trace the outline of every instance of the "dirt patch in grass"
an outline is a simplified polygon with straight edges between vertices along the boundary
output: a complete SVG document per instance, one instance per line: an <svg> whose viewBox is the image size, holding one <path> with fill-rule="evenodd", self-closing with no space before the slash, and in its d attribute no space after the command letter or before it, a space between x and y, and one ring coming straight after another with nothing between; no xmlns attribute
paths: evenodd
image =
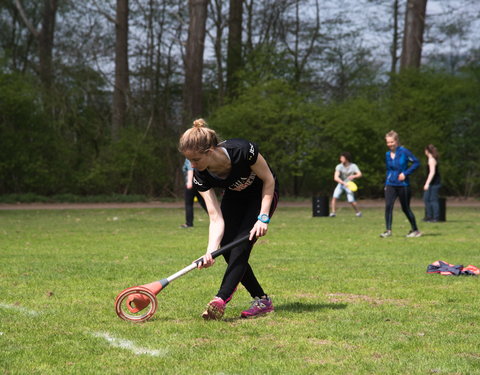
<svg viewBox="0 0 480 375"><path fill-rule="evenodd" d="M299 294L295 294L294 297L299 298L311 299L315 299L316 301L320 297L314 294L308 293L301 293Z"/></svg>
<svg viewBox="0 0 480 375"><path fill-rule="evenodd" d="M313 339L309 339L309 342L314 345L334 345L336 344L332 341L331 340L315 339L311 338Z"/></svg>

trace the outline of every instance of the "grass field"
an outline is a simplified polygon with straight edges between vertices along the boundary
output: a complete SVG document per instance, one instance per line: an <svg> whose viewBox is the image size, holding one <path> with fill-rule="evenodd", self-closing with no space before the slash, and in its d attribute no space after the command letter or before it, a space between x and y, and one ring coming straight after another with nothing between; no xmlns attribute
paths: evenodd
<svg viewBox="0 0 480 375"><path fill-rule="evenodd" d="M194 229L178 229L183 220L183 209L132 209L21 211L0 211L0 374L330 374L480 374L480 290L478 277L429 275L425 273L427 265L440 259L451 263L480 266L480 209L449 207L446 223L420 225L425 234L422 238L404 238L409 229L404 214L396 207L394 215L394 236L385 240L378 236L384 229L382 208L363 209L364 218L356 218L350 208L341 208L336 218L312 218L310 208L279 207L272 221L268 235L256 245L251 262L266 291L273 297L276 311L265 317L252 320L240 320L239 313L250 304L250 297L243 288L239 288L222 321L204 322L199 315L216 291L225 267L221 258L213 268L193 272L175 281L159 294L159 310L149 322L137 324L122 321L114 313L115 296L125 288L158 280L179 270L203 253L207 237L208 218L197 209L198 220ZM423 215L419 207L415 212L419 220Z"/></svg>

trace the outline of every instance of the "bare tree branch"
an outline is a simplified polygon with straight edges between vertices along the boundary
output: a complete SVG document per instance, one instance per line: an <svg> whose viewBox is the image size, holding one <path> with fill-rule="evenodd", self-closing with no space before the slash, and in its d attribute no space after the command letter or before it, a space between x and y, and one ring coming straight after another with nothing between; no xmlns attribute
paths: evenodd
<svg viewBox="0 0 480 375"><path fill-rule="evenodd" d="M96 0L93 0L93 2L95 5L97 9L97 12L104 16L107 20L115 24L117 24L116 20L109 14L101 9Z"/></svg>
<svg viewBox="0 0 480 375"><path fill-rule="evenodd" d="M20 2L20 0L15 0L15 4L18 11L23 21L29 30L34 36L35 38L39 38L40 36L40 32L34 28L34 27L30 22L27 17L23 7Z"/></svg>

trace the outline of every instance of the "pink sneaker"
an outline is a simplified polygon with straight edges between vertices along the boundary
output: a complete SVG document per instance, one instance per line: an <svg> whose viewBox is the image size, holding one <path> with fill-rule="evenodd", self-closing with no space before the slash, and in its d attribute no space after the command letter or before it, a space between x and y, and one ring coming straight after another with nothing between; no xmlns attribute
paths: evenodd
<svg viewBox="0 0 480 375"><path fill-rule="evenodd" d="M202 317L206 320L220 320L223 316L225 311L226 303L221 299L222 298L216 297L208 303L206 307L206 310L202 313Z"/></svg>
<svg viewBox="0 0 480 375"><path fill-rule="evenodd" d="M273 303L272 303L271 299L267 297L265 298L261 298L255 297L255 299L252 303L250 308L249 309L242 312L241 315L242 318L250 318L254 317L274 311Z"/></svg>

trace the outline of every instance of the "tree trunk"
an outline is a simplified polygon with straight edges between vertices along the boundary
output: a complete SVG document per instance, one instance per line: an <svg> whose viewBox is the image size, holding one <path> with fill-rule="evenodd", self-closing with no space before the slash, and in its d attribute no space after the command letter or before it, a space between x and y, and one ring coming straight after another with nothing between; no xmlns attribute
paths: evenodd
<svg viewBox="0 0 480 375"><path fill-rule="evenodd" d="M228 37L227 62L227 82L226 86L227 90L227 95L231 97L235 95L238 88L238 82L235 74L242 68L242 28L243 6L243 0L230 0L229 16L228 25L229 30Z"/></svg>
<svg viewBox="0 0 480 375"><path fill-rule="evenodd" d="M398 54L397 56L398 51L398 47L399 35L398 28L399 0L394 0L393 11L393 33L391 51L391 74L395 74L397 70Z"/></svg>
<svg viewBox="0 0 480 375"><path fill-rule="evenodd" d="M211 17L213 19L213 23L215 27L215 34L212 38L216 63L216 67L217 87L218 94L217 95L217 105L223 105L225 93L224 71L223 66L223 53L222 46L224 25L223 8L224 0L213 0L211 3L210 19Z"/></svg>
<svg viewBox="0 0 480 375"><path fill-rule="evenodd" d="M423 42L423 35L424 31L427 0L408 0L405 18L404 34L403 41L402 52L400 62L400 70L411 68L419 68L421 64L421 57Z"/></svg>
<svg viewBox="0 0 480 375"><path fill-rule="evenodd" d="M208 0L189 0L189 13L190 17L188 35L185 57L185 74L184 97L185 123L188 123L196 117L202 115L203 109L202 77L203 73L203 60L204 46L206 31L206 24Z"/></svg>
<svg viewBox="0 0 480 375"><path fill-rule="evenodd" d="M119 139L120 131L125 125L127 110L127 99L129 88L128 46L128 17L129 9L128 0L117 0L116 11L115 30L116 34L115 49L115 79L113 95L112 112L112 125L111 134L114 141Z"/></svg>
<svg viewBox="0 0 480 375"><path fill-rule="evenodd" d="M42 24L42 29L39 36L39 43L40 75L41 78L48 88L51 86L53 79L53 64L52 62L54 38L55 22L57 7L57 0L44 0L44 8Z"/></svg>
<svg viewBox="0 0 480 375"><path fill-rule="evenodd" d="M42 82L47 89L51 87L53 80L53 65L52 61L55 29L56 19L56 15L58 7L57 0L44 0L43 2L42 25L40 30L36 30L28 18L19 0L15 0L16 7L19 12L22 19L29 30L34 37L38 45L39 66L38 69L39 75Z"/></svg>

